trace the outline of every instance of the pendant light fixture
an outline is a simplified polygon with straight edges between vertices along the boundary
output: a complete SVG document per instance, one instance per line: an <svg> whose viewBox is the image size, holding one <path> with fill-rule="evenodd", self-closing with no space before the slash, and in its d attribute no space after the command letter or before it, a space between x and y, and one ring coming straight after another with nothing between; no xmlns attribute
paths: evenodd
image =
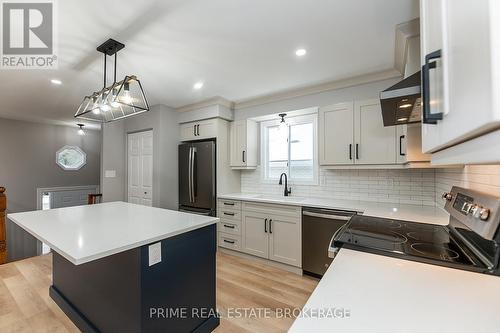
<svg viewBox="0 0 500 333"><path fill-rule="evenodd" d="M281 119L279 126L279 132L282 137L288 137L288 125L285 120L286 113L282 113L278 116L282 118Z"/></svg>
<svg viewBox="0 0 500 333"><path fill-rule="evenodd" d="M117 83L116 77L117 63L117 53L126 46L125 45L113 39L109 39L98 47L96 50L104 54L104 84L102 89L87 96L85 96L74 117L93 121L106 122L110 122L136 115L149 111L149 105L140 81L133 75L129 75ZM114 56L114 80L111 86L107 86L107 80L106 76L107 70L107 56Z"/></svg>
<svg viewBox="0 0 500 333"><path fill-rule="evenodd" d="M86 133L84 129L84 126L86 125L82 124L77 124L77 125L79 128L77 134L78 132L78 135L82 136L86 135Z"/></svg>

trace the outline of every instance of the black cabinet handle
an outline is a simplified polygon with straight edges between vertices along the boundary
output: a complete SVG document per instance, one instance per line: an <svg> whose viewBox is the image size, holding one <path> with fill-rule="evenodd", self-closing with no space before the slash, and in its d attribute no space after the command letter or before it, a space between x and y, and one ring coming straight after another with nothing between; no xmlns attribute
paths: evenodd
<svg viewBox="0 0 500 333"><path fill-rule="evenodd" d="M200 134L199 130L200 126L198 123L197 128L197 136L201 135Z"/></svg>
<svg viewBox="0 0 500 333"><path fill-rule="evenodd" d="M407 153L403 153L402 150L402 141L405 137L405 135L401 135L399 138L399 152L400 156L405 156L406 154Z"/></svg>
<svg viewBox="0 0 500 333"><path fill-rule="evenodd" d="M436 62L430 62L431 60L441 58L441 50L437 50L425 56L425 63L422 67L422 112L422 122L428 124L437 124L437 121L443 119L443 113L430 113L430 99L429 74L430 70L436 68Z"/></svg>
<svg viewBox="0 0 500 333"><path fill-rule="evenodd" d="M224 227L232 229L235 229L235 226L234 225L230 225L224 224Z"/></svg>
<svg viewBox="0 0 500 333"><path fill-rule="evenodd" d="M266 234L267 232L267 223L268 219L266 218L264 221L264 228Z"/></svg>
<svg viewBox="0 0 500 333"><path fill-rule="evenodd" d="M272 219L270 219L269 222L269 233L272 234Z"/></svg>
<svg viewBox="0 0 500 333"><path fill-rule="evenodd" d="M224 239L223 241L226 243L233 244L235 244L235 241L232 241Z"/></svg>
<svg viewBox="0 0 500 333"><path fill-rule="evenodd" d="M244 151L242 151L242 162L245 163L246 162L245 159L246 152Z"/></svg>
<svg viewBox="0 0 500 333"><path fill-rule="evenodd" d="M234 216L235 214L236 213L231 213L225 212L222 214L230 216Z"/></svg>
<svg viewBox="0 0 500 333"><path fill-rule="evenodd" d="M226 202L224 202L224 205L232 206L236 205L234 203Z"/></svg>
<svg viewBox="0 0 500 333"><path fill-rule="evenodd" d="M196 133L196 125L193 125L193 132L194 136L198 135Z"/></svg>
<svg viewBox="0 0 500 333"><path fill-rule="evenodd" d="M359 144L357 144L355 145L355 149L356 159L360 160L359 159Z"/></svg>
<svg viewBox="0 0 500 333"><path fill-rule="evenodd" d="M352 144L349 144L349 159L352 160Z"/></svg>

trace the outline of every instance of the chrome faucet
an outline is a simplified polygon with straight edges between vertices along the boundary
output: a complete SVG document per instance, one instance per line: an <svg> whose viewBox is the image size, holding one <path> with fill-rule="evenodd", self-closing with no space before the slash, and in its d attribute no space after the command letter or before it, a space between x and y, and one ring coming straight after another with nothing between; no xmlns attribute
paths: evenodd
<svg viewBox="0 0 500 333"><path fill-rule="evenodd" d="M283 176L285 177L284 194L284 196L289 196L290 193L291 195L291 188L288 188L287 176L286 173L282 173L280 176L279 183L279 185L283 185L282 178L283 180Z"/></svg>

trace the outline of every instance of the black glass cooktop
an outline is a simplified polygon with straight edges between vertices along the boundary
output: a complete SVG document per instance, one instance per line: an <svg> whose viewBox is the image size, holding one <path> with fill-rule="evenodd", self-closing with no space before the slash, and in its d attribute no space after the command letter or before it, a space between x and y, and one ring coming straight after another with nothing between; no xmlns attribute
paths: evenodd
<svg viewBox="0 0 500 333"><path fill-rule="evenodd" d="M485 269L481 262L452 236L446 226L434 225L372 217L360 215L354 215L348 223L334 240L334 246L343 247L408 259L441 265L475 270Z"/></svg>

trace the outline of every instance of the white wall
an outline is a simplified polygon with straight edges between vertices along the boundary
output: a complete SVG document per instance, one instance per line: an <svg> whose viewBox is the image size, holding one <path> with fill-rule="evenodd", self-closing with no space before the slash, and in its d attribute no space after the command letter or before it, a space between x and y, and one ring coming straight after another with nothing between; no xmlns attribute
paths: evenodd
<svg viewBox="0 0 500 333"><path fill-rule="evenodd" d="M0 118L0 186L5 186L8 203L7 209L9 213L36 210L36 189L43 187L57 187L83 185L99 185L99 172L101 137L100 131L87 130L87 135L81 137L77 133L77 126L71 127L5 119ZM7 220L7 240L9 260L15 260L36 255L36 240L11 222ZM87 164L79 170L69 171L61 169L56 163L56 151L66 145L72 145L80 147L87 155Z"/></svg>
<svg viewBox="0 0 500 333"><path fill-rule="evenodd" d="M126 151L127 143L127 134L152 129L153 133L154 156L153 167L153 206L172 209L177 209L178 203L178 170L177 153L179 130L177 117L178 113L163 105L152 106L151 111L124 120L106 124L103 129L103 161L101 170L103 201L127 201L127 155ZM105 178L104 174L106 170L116 170L116 178Z"/></svg>

